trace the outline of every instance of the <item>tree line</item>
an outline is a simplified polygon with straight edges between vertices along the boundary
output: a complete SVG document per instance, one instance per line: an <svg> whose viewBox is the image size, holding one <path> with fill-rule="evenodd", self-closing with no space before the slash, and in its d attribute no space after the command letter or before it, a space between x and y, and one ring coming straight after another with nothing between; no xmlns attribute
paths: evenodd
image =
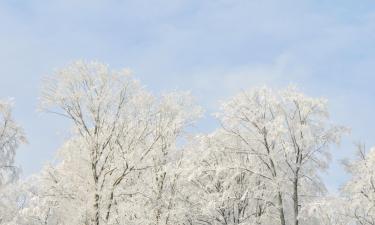
<svg viewBox="0 0 375 225"><path fill-rule="evenodd" d="M14 164L17 147L27 142L25 132L12 117L12 102L0 101L0 225L11 225L316 225L375 225L375 151L366 149L363 145L357 146L358 158L343 163L351 179L341 187L339 196L328 193L320 175L329 165L332 146L338 144L343 134L349 132L346 127L334 124L330 119L325 99L308 97L293 86L279 90L263 87L243 91L221 104L220 110L214 115L220 125L214 132L206 134L195 134L188 131L203 114L202 108L196 105L190 93L177 91L160 95L151 94L127 70L113 71L105 63L77 61L51 74L44 82L40 100L40 108L46 112L56 114L56 118L64 119L71 124L70 136L57 152L58 162L46 164L41 171L27 179L18 179L19 169Z"/></svg>

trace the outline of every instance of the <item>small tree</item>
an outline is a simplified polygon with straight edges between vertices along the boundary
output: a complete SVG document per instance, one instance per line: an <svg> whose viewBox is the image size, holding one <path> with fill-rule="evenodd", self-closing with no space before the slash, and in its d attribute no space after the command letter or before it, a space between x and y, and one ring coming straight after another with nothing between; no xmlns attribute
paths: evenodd
<svg viewBox="0 0 375 225"><path fill-rule="evenodd" d="M0 188L5 185L12 181L17 177L18 169L14 164L16 153L16 151L20 144L27 142L22 128L15 122L12 116L11 103L6 101L0 101Z"/></svg>
<svg viewBox="0 0 375 225"><path fill-rule="evenodd" d="M0 101L0 224L5 223L13 219L15 212L14 210L17 209L16 197L8 196L11 190L7 186L16 180L19 171L18 167L14 164L15 162L16 151L20 144L26 143L25 135L23 130L14 120L12 116L12 103L8 101Z"/></svg>
<svg viewBox="0 0 375 225"><path fill-rule="evenodd" d="M187 217L195 224L233 225L246 224L272 224L272 216L273 212L269 210L269 195L274 193L267 193L268 189L264 188L268 184L261 174L255 173L253 169L254 165L253 158L249 157L233 148L229 148L228 144L235 147L236 140L221 131L217 131L210 135L198 137L185 152L186 156L185 169L186 175L190 179L184 183L184 197L189 209Z"/></svg>
<svg viewBox="0 0 375 225"><path fill-rule="evenodd" d="M342 189L342 194L347 200L350 204L348 204L349 207L348 216L354 220L356 224L367 225L375 225L375 156L375 148L370 149L368 152L364 146L358 144L357 153L357 160L349 161L344 162L345 167L351 176L350 180L346 183Z"/></svg>
<svg viewBox="0 0 375 225"><path fill-rule="evenodd" d="M301 220L303 224L310 225L320 224L321 225L353 225L353 219L347 215L350 203L346 198L338 197L323 197L318 199L317 199L306 204L301 210Z"/></svg>

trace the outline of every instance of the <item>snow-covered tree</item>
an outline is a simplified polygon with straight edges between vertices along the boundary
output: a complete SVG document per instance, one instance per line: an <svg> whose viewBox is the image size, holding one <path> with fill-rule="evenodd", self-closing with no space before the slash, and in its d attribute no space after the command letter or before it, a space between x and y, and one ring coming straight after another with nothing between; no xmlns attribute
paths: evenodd
<svg viewBox="0 0 375 225"><path fill-rule="evenodd" d="M57 219L58 219L53 210L52 205L46 202L43 202L45 199L40 198L37 185L39 185L39 183L33 181L33 179L19 181L9 186L2 194L1 199L6 201L9 215L11 215L8 220L0 224L5 225L60 225Z"/></svg>
<svg viewBox="0 0 375 225"><path fill-rule="evenodd" d="M185 150L185 171L188 178L183 185L185 207L190 209L185 217L189 219L192 224L228 225L243 224L272 224L273 218L273 213L270 206L269 196L273 193L267 193L266 185L269 185L262 175L255 173L253 169L254 163L249 155L226 148L225 143L233 143L237 141L220 130L210 135L198 137L192 142L190 147Z"/></svg>
<svg viewBox="0 0 375 225"><path fill-rule="evenodd" d="M349 205L349 209L348 216L354 220L357 225L375 225L375 148L371 148L368 152L364 146L358 144L357 159L352 161L347 161L344 163L348 172L349 172L351 176L350 180L346 183L342 189L342 195L346 198Z"/></svg>
<svg viewBox="0 0 375 225"><path fill-rule="evenodd" d="M190 125L201 114L201 109L193 104L190 96L186 93L176 93L166 94L158 98L154 97L149 93L134 79L130 76L128 70L118 71L111 71L106 64L95 62L88 63L80 61L74 63L52 75L46 82L43 90L42 101L42 109L60 115L69 119L73 122L73 132L72 137L59 153L61 162L57 165L46 168L40 178L41 182L41 197L45 196L48 202L55 202L54 209L62 212L66 217L61 224L88 224L92 225L107 224L169 224L171 207L170 203L172 196L174 177L172 152L176 150L178 138L182 135L185 127Z"/></svg>
<svg viewBox="0 0 375 225"><path fill-rule="evenodd" d="M26 139L23 130L14 120L12 116L12 103L8 101L0 101L0 188L5 185L12 181L17 177L18 168L14 164L16 153L16 151L20 144L25 143Z"/></svg>
<svg viewBox="0 0 375 225"><path fill-rule="evenodd" d="M19 169L15 164L16 151L20 144L25 143L26 141L25 135L23 130L15 121L12 116L12 103L9 101L0 101L0 224L8 222L13 218L16 212L17 206L17 198L13 194L17 192L11 192L14 188L12 183L17 180Z"/></svg>
<svg viewBox="0 0 375 225"><path fill-rule="evenodd" d="M326 100L306 96L293 87L278 91L264 87L242 92L222 104L220 112L215 115L222 126L210 134L186 135L186 129L193 124L203 111L195 105L189 92L174 92L156 96L147 91L130 75L128 70L114 71L103 63L78 61L50 75L45 81L41 98L41 109L61 116L72 124L68 139L59 150L55 161L45 166L40 173L24 181L14 182L18 171L14 164L15 150L25 139L22 129L13 121L9 103L0 102L0 159L0 225L7 225L178 225L318 225L375 225L373 170L375 166L375 149L366 154L364 148L359 148L359 159L345 164L352 177L342 190L342 197L327 197L319 174L327 167L330 160L330 146L339 141L346 128L332 124L329 118Z"/></svg>
<svg viewBox="0 0 375 225"><path fill-rule="evenodd" d="M260 88L241 93L222 105L222 111L217 115L222 125L222 129L220 129L221 153L226 155L235 154L243 158L241 162L234 163L234 168L238 171L249 172L257 177L260 188L258 196L265 196L260 193L267 193L268 199L262 199L262 206L267 205L267 211L278 217L278 223L282 225L291 224L298 225L300 220L299 213L306 201L321 194L325 189L319 177L319 171L325 169L329 160L329 148L331 143L337 143L345 129L341 127L332 125L329 120L326 101L322 99L310 98L291 87L285 90L277 91L266 88ZM223 168L227 168L227 165L218 165L214 173L218 173ZM227 163L226 159L232 158L225 155L223 159ZM215 163L221 163L215 158ZM249 190L254 187L248 186ZM224 179L224 183L229 181ZM217 174L215 176L221 177Z"/></svg>
<svg viewBox="0 0 375 225"><path fill-rule="evenodd" d="M348 214L348 210L350 206L350 202L346 199L341 197L334 197L323 197L307 203L301 210L300 216L302 224L311 225L319 224L322 225L353 225L353 220Z"/></svg>

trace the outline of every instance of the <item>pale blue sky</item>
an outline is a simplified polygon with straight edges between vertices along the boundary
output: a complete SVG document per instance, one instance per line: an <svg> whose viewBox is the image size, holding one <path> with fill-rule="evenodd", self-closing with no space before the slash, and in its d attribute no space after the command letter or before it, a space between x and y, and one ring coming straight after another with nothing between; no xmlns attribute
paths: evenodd
<svg viewBox="0 0 375 225"><path fill-rule="evenodd" d="M16 102L15 117L25 129L30 143L22 148L18 156L18 162L23 168L25 176L38 172L45 162L52 159L56 150L66 136L67 121L56 116L37 113L36 109L42 77L76 59L98 60L108 63L114 68L130 67L143 84L153 91L180 89L191 90L208 112L206 118L199 123L196 131L211 131L215 124L208 114L217 109L218 101L229 97L240 90L264 84L281 88L291 83L299 85L302 90L313 96L323 96L329 99L333 120L352 128L351 136L345 138L340 148L334 151L333 165L325 179L330 190L335 190L346 178L338 162L341 158L351 156L354 141L365 141L368 146L375 145L375 127L374 116L375 102L374 75L375 59L375 1L337 0L328 1L310 0L138 0L131 1L67 0L52 1L33 0L6 0L0 2L0 98L14 97Z"/></svg>

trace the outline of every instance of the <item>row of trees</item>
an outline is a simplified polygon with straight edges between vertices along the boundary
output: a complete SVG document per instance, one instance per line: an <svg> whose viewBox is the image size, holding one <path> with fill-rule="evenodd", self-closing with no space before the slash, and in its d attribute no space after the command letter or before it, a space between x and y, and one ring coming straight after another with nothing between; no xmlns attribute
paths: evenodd
<svg viewBox="0 0 375 225"><path fill-rule="evenodd" d="M330 123L326 100L308 97L291 87L279 92L265 87L243 92L222 104L220 112L215 115L222 126L210 134L193 135L186 132L202 114L202 109L195 105L189 93L175 92L156 97L147 91L125 71L111 71L107 65L95 62L76 62L50 76L43 88L40 107L45 111L54 113L71 121L72 127L70 137L58 152L59 161L45 166L40 173L26 180L17 180L18 169L14 165L15 152L19 145L26 141L23 131L14 121L11 115L11 104L0 101L0 224L9 225L227 225L306 225L313 224L336 225L375 225L375 151L366 152L366 148L358 147L359 159L344 164L352 179L342 187L342 194L338 197L329 196L319 175L329 165L331 144L337 144L347 129Z"/></svg>

